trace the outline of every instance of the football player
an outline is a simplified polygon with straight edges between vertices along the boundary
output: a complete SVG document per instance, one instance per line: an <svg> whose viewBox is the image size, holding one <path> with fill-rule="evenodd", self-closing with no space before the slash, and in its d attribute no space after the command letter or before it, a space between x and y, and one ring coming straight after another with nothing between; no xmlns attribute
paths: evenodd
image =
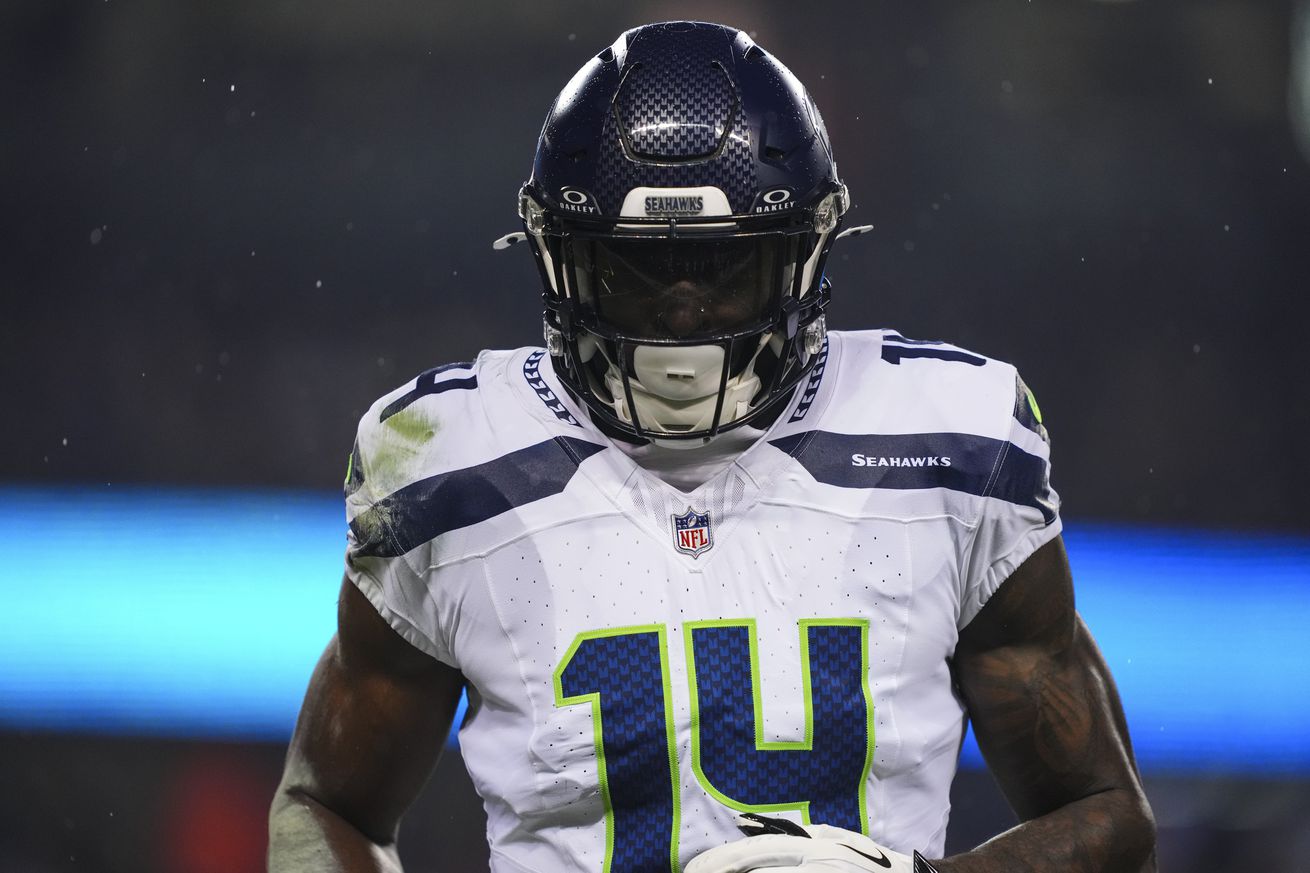
<svg viewBox="0 0 1310 873"><path fill-rule="evenodd" d="M498 873L729 873L752 870L986 873L1154 870L1154 831L1112 679L1074 605L1041 413L1013 366L943 343L915 341L892 331L827 332L825 261L849 207L819 112L796 77L744 33L710 23L672 22L634 28L586 63L559 95L542 130L531 177L518 196L523 230L497 243L527 242L543 280L545 347L490 352L428 371L377 401L361 421L345 484L349 534L338 628L312 678L271 815L271 870L398 870L397 824L436 762L462 690L469 696L460 749L486 810L492 869ZM970 852L943 859L948 801L967 718L1021 824Z"/></svg>

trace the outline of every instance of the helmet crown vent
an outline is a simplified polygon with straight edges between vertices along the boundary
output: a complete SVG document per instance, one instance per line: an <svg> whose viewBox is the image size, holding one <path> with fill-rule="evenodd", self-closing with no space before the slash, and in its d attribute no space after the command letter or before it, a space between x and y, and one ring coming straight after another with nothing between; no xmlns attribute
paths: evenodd
<svg viewBox="0 0 1310 873"><path fill-rule="evenodd" d="M712 159L722 151L734 126L739 109L739 100L731 78L719 60L703 56L699 57L670 57L663 62L645 62L631 65L624 76L614 100L615 119L625 153L632 160L660 163L679 163Z"/></svg>

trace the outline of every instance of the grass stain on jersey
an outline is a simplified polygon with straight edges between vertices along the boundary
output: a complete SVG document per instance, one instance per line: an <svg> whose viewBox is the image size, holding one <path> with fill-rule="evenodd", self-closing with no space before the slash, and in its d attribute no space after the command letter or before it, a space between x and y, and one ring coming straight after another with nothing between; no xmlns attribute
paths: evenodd
<svg viewBox="0 0 1310 873"><path fill-rule="evenodd" d="M416 442L421 443L429 441L436 433L436 423L422 416L417 408L411 407L395 414L386 419L384 426L395 432L396 435L408 442Z"/></svg>
<svg viewBox="0 0 1310 873"><path fill-rule="evenodd" d="M384 507L375 504L372 511L360 513L356 518L354 523L358 525L356 536L362 546L368 546L383 542L385 533L389 532L390 519Z"/></svg>
<svg viewBox="0 0 1310 873"><path fill-rule="evenodd" d="M374 486L375 494L380 498L410 483L416 476L413 460L430 445L440 428L439 422L424 415L420 410L411 408L401 411L385 420L368 462L367 475Z"/></svg>

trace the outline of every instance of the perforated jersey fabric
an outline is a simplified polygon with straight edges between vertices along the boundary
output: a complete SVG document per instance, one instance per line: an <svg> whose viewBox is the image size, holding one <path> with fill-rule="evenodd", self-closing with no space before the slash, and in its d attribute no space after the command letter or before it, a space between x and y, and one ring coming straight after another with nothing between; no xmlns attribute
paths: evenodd
<svg viewBox="0 0 1310 873"><path fill-rule="evenodd" d="M772 426L728 465L686 492L651 474L599 432L561 388L541 349L486 352L468 364L430 371L380 399L361 420L347 492L347 575L405 640L464 673L472 707L460 733L461 753L487 808L492 871L648 871L678 869L699 852L738 837L737 811L754 810L857 829L899 852L941 853L965 714L952 689L948 663L960 632L1021 562L1060 532L1059 499L1049 482L1049 437L1013 367L951 345L912 341L892 331L831 332L824 360Z"/></svg>

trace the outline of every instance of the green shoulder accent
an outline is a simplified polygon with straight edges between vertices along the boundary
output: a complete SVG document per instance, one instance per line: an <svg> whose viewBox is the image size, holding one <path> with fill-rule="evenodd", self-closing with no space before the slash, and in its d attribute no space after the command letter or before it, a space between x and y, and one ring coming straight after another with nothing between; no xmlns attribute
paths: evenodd
<svg viewBox="0 0 1310 873"><path fill-rule="evenodd" d="M1043 424L1043 417L1034 395L1031 389L1027 389L1026 393L1029 406L1036 420L1039 424Z"/></svg>

